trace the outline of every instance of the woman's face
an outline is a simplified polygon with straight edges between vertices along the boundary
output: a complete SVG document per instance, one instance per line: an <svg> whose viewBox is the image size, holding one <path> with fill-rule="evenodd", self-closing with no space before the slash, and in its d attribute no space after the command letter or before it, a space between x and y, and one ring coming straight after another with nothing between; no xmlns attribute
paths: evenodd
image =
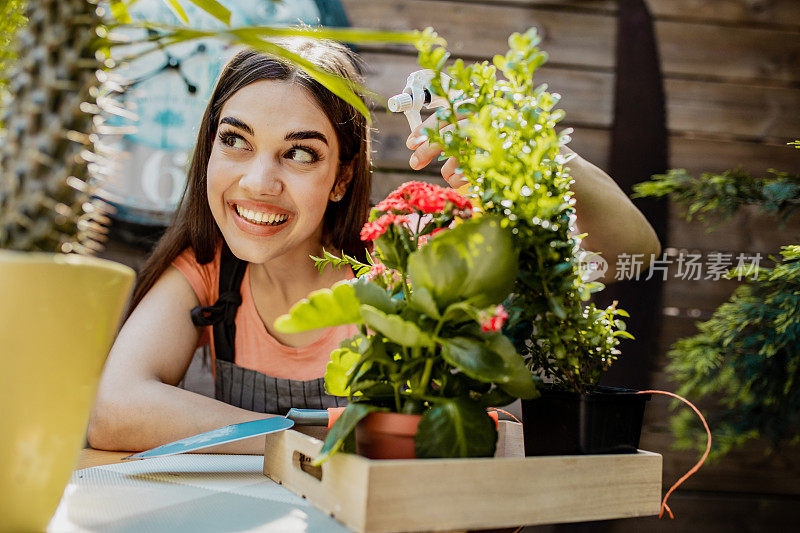
<svg viewBox="0 0 800 533"><path fill-rule="evenodd" d="M211 211L230 249L240 258L253 263L262 263L291 251L307 254L318 250L322 243L322 220L339 170L339 150L337 138L329 120L306 89L290 82L263 80L246 86L238 91L223 105L208 166L207 193Z"/></svg>

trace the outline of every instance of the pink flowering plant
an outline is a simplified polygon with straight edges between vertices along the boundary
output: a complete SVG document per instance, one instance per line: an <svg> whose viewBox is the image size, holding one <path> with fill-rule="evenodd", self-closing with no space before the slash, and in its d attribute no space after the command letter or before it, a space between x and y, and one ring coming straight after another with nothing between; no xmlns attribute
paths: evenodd
<svg viewBox="0 0 800 533"><path fill-rule="evenodd" d="M323 258L315 258L318 268L349 266L359 278L312 293L275 322L276 329L288 333L352 323L360 325L360 334L343 342L331 355L324 380L329 394L348 396L351 403L333 426L323 447L318 463L347 444L358 422L371 412L382 411L422 415L416 438L417 457L493 456L497 438L495 423L487 414L487 407L506 405L516 398L531 398L536 395L534 380L511 341L500 331L507 316L501 304L511 293L518 271L518 258L510 232L496 216L473 216L473 204L453 190L425 183L407 182L374 207L361 233L362 240L373 245L367 264L347 256L340 258L326 252Z"/></svg>

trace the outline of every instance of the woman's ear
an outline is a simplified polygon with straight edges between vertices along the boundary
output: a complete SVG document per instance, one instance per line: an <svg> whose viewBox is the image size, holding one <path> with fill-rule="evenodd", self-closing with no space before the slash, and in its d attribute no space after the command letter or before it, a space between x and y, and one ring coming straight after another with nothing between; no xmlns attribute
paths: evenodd
<svg viewBox="0 0 800 533"><path fill-rule="evenodd" d="M334 202L340 201L345 195L348 185L353 180L354 161L349 162L345 164L345 163L340 164L338 173L335 184L329 196L329 199Z"/></svg>

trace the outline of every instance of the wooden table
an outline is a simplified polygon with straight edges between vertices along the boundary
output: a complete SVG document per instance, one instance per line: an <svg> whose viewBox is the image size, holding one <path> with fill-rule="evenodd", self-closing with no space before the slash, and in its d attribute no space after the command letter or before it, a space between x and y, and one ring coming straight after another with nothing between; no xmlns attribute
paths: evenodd
<svg viewBox="0 0 800 533"><path fill-rule="evenodd" d="M133 452L106 451L93 449L94 448L86 448L81 451L75 470L109 464L121 463L121 458L129 455Z"/></svg>

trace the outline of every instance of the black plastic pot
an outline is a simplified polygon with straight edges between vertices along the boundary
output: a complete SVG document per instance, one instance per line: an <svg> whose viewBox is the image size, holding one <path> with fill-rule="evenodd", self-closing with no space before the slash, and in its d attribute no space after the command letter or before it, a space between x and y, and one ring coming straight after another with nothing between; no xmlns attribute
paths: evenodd
<svg viewBox="0 0 800 533"><path fill-rule="evenodd" d="M638 450L645 405L651 394L638 394L635 390L606 387L598 387L593 392L581 395L571 392L541 389L541 396L533 400L522 400L522 406L525 450L526 456L592 454L634 453Z"/></svg>

